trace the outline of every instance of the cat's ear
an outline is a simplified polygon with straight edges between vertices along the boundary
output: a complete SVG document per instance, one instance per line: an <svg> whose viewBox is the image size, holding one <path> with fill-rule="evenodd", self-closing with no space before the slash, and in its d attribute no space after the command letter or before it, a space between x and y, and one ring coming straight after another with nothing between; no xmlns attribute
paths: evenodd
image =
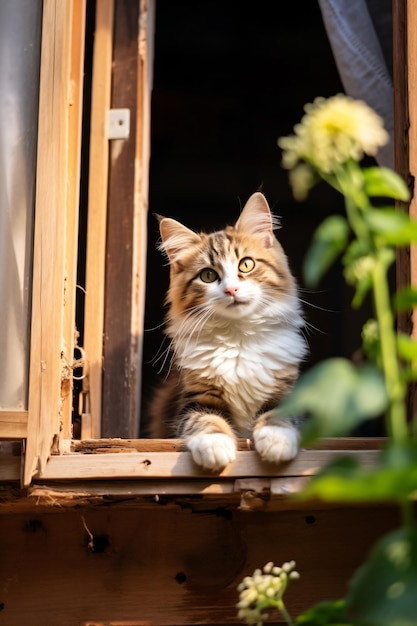
<svg viewBox="0 0 417 626"><path fill-rule="evenodd" d="M179 222L173 219L158 216L160 232L162 240L159 249L166 253L171 263L177 261L185 252L189 250L190 246L194 246L200 243L201 239L199 235L186 227Z"/></svg>
<svg viewBox="0 0 417 626"><path fill-rule="evenodd" d="M273 246L274 240L273 230L278 226L276 219L272 215L267 201L264 195L260 191L251 195L243 209L239 218L235 226L236 230L249 233L263 236L264 245L268 248Z"/></svg>

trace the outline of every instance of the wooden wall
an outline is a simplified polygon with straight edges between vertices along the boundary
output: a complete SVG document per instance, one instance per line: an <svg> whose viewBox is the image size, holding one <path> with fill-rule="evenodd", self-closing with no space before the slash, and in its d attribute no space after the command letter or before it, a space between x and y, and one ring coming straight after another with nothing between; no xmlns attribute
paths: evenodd
<svg viewBox="0 0 417 626"><path fill-rule="evenodd" d="M370 546L382 533L398 524L397 512L387 508L310 508L267 512L234 510L194 499L148 501L127 508L103 498L101 505L63 508L51 502L48 510L34 504L29 512L14 512L0 515L0 622L12 626L32 625L53 626L120 626L192 624L236 624L237 585L246 574L272 560L279 564L286 560L296 560L301 577L288 591L288 608L294 617L301 611L319 601L342 597L351 574L364 558ZM95 545L94 552L89 545L92 539Z"/></svg>

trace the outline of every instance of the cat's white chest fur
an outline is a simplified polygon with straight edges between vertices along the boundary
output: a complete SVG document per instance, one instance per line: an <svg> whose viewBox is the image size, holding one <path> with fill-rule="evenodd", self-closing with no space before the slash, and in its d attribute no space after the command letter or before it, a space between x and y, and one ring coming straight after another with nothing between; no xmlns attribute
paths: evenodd
<svg viewBox="0 0 417 626"><path fill-rule="evenodd" d="M306 353L306 345L300 333L301 319L296 315L294 324L289 325L273 321L256 324L242 321L222 325L208 324L197 336L183 337L175 347L181 369L197 370L200 378L205 379L221 389L232 412L234 421L242 433L250 432L254 417L262 407L274 394L277 373L292 365L297 365Z"/></svg>

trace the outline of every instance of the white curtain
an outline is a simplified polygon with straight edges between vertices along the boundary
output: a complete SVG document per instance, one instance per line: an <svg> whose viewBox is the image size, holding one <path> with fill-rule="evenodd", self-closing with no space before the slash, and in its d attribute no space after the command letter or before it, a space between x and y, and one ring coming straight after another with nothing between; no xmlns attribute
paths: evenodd
<svg viewBox="0 0 417 626"><path fill-rule="evenodd" d="M42 0L0 0L0 353L1 357L0 380L0 409L22 409L26 407L27 396L29 349L31 263L32 251L37 132L42 4Z"/></svg>
<svg viewBox="0 0 417 626"><path fill-rule="evenodd" d="M354 98L363 100L383 118L385 127L391 138L391 142L379 151L377 159L380 164L387 167L394 168L394 125L392 67L391 53L392 47L392 34L391 29L392 19L391 0L318 0L324 23L342 83L346 94Z"/></svg>

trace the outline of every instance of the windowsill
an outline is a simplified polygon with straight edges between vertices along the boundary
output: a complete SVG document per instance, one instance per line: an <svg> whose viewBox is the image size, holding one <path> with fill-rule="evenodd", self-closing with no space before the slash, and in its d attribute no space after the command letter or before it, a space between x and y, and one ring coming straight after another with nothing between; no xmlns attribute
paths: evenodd
<svg viewBox="0 0 417 626"><path fill-rule="evenodd" d="M115 501L127 505L140 502L147 504L164 503L184 498L200 506L228 506L251 510L256 509L272 510L286 508L303 508L303 502L289 497L300 491L307 481L332 459L342 454L360 459L364 466L371 467L375 464L379 449L384 442L384 438L337 438L323 440L316 448L302 449L293 461L279 465L262 462L247 440L240 440L236 460L219 473L205 472L194 463L189 452L181 450L181 440L129 440L117 439L74 441L71 445L71 452L60 455L52 455L43 471L35 477L31 487L17 499L16 504L24 500L26 509L29 505L50 509ZM3 455L0 459L0 482L20 481L20 458L16 456L7 457ZM7 493L1 500L7 505Z"/></svg>

